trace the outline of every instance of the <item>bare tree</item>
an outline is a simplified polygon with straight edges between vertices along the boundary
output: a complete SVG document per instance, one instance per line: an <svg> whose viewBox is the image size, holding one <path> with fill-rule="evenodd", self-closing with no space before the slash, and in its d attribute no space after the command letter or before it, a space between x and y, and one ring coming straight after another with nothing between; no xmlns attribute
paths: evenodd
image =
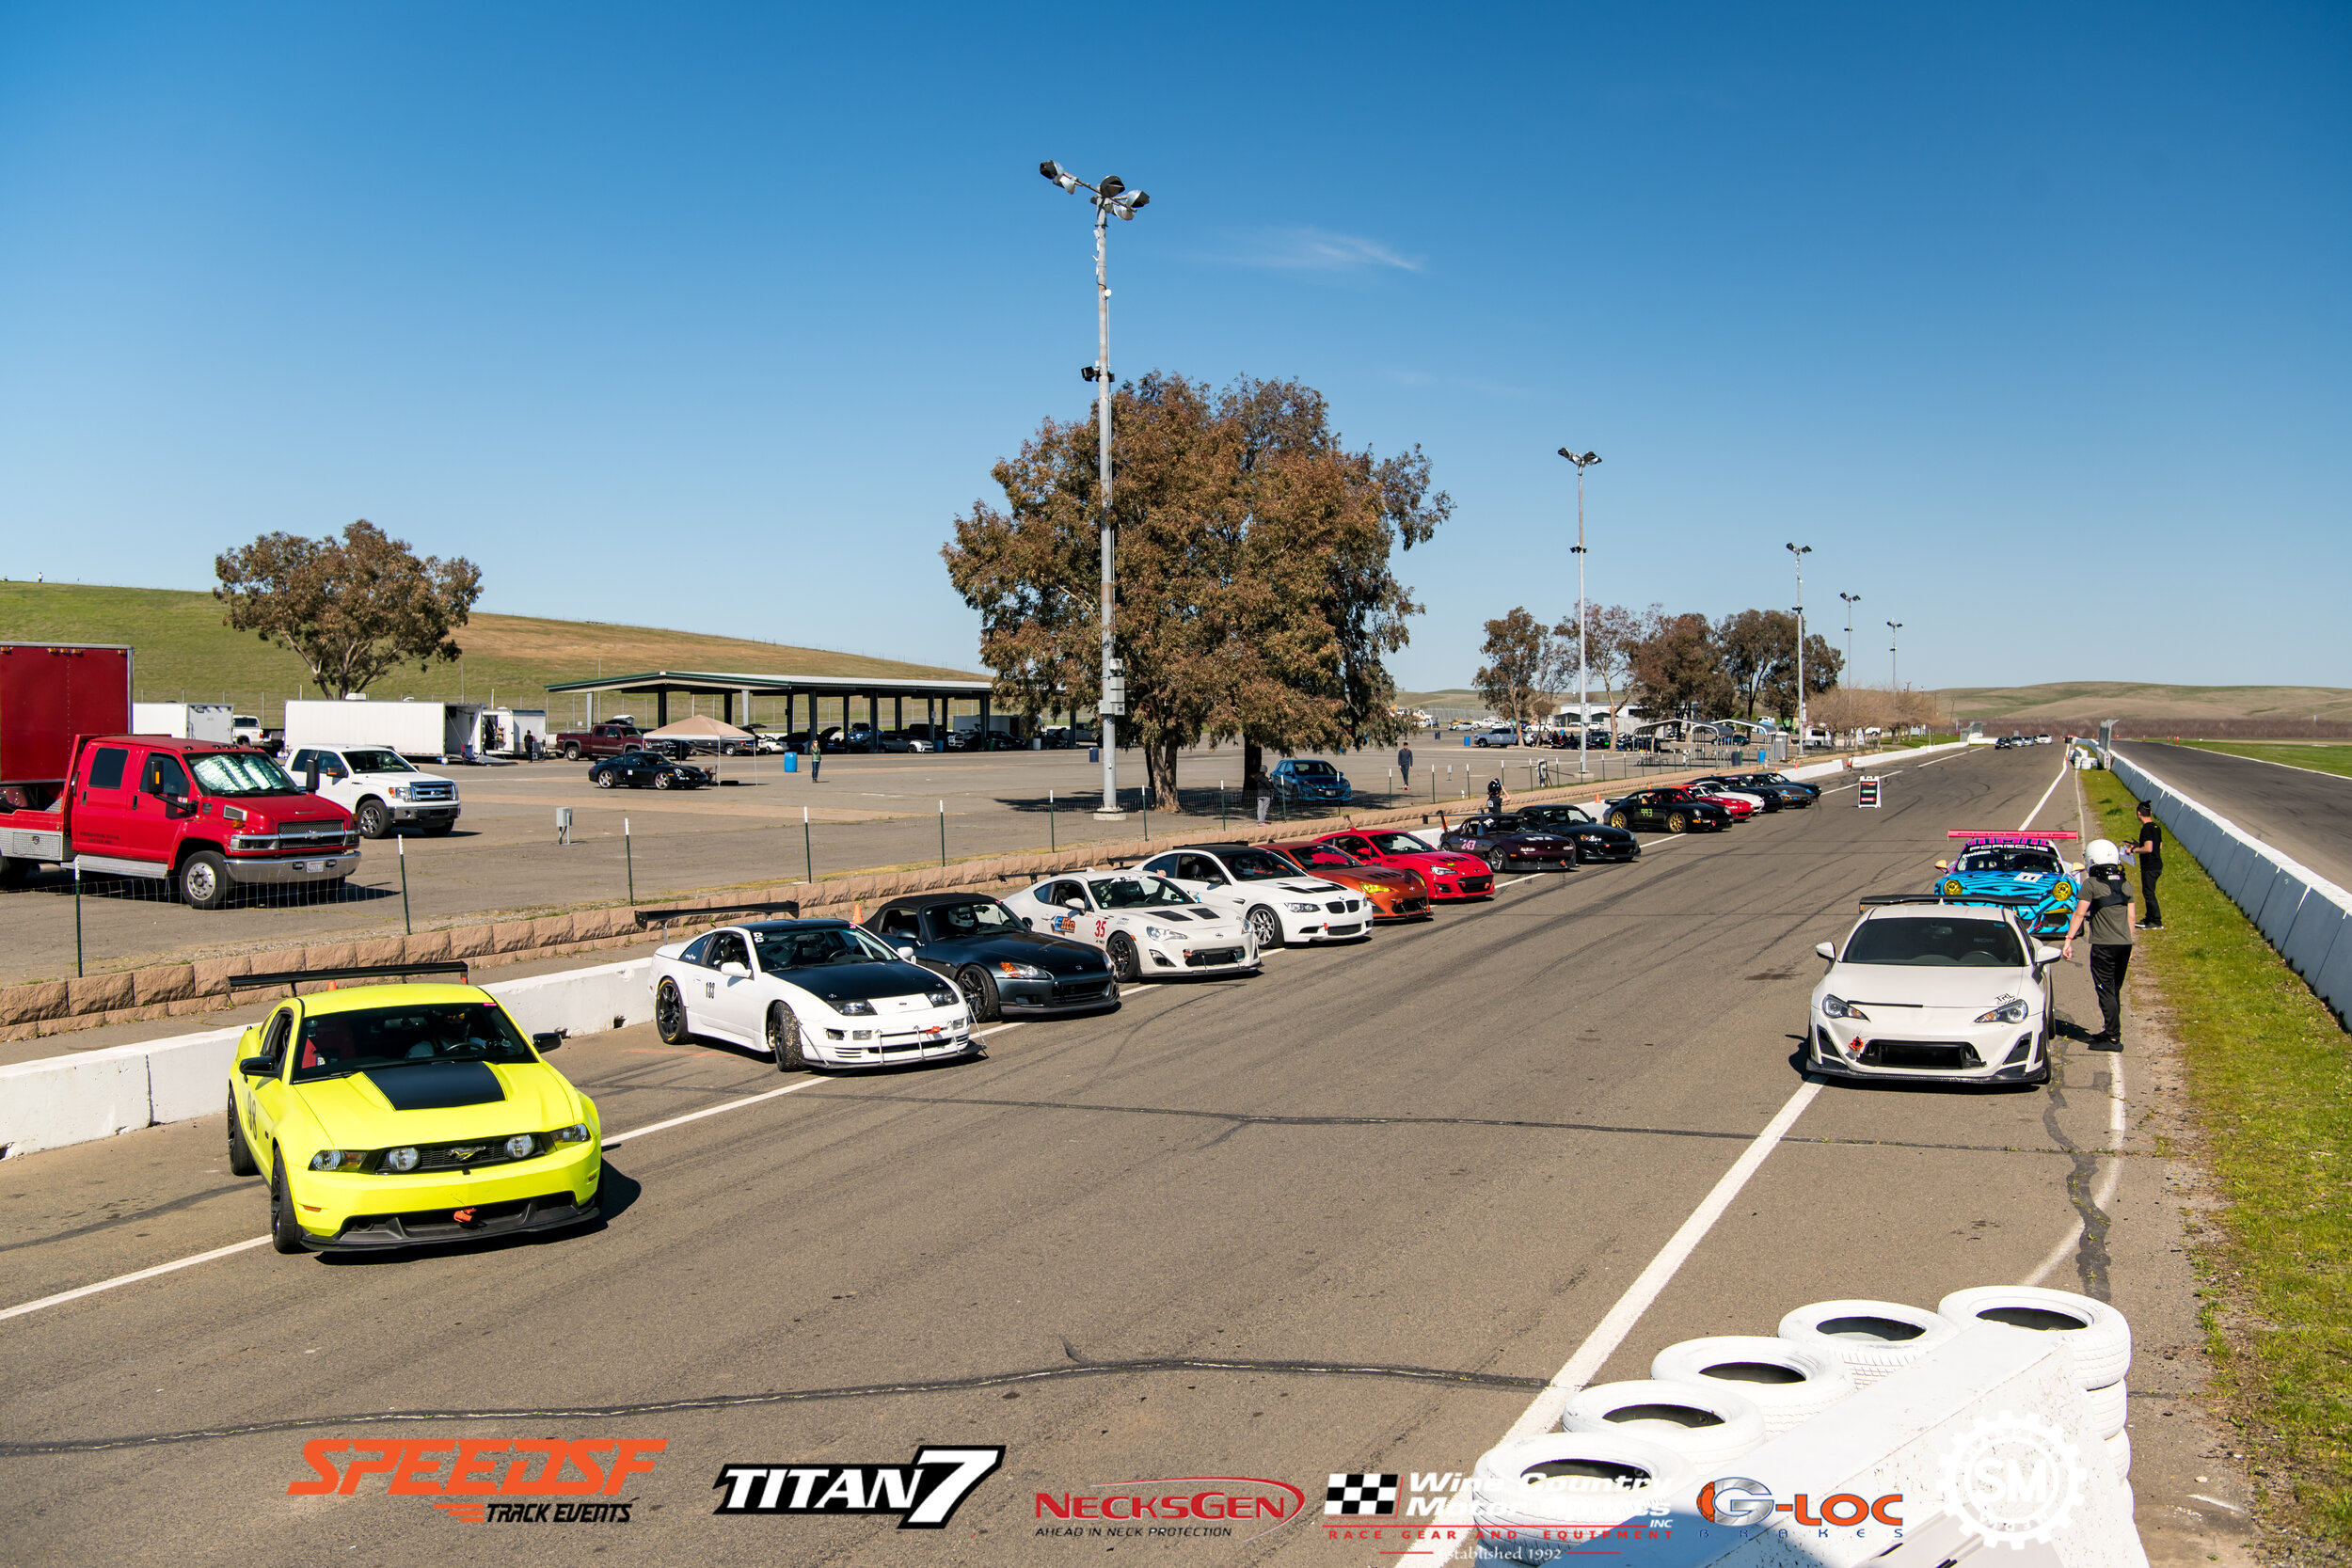
<svg viewBox="0 0 2352 1568"><path fill-rule="evenodd" d="M1590 687L1607 699L1612 745L1615 743L1619 715L1629 700L1631 677L1630 651L1643 636L1643 618L1623 605L1588 605L1585 628L1584 668ZM1558 690L1575 689L1578 653L1576 618L1570 614L1553 628L1556 652L1556 672L1550 681ZM1661 606L1651 605L1647 616L1655 620L1662 615Z"/></svg>

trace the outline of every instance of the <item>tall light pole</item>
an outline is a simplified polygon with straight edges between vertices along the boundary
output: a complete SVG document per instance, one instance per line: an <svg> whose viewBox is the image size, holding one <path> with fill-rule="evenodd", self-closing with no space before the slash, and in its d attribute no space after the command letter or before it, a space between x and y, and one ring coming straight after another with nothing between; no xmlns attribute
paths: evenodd
<svg viewBox="0 0 2352 1568"><path fill-rule="evenodd" d="M1803 556L1812 551L1812 546L1801 546L1792 542L1785 546L1796 560L1798 600L1797 607L1796 649L1798 752L1801 759L1806 741L1806 694L1804 667L1804 626L1803 594Z"/></svg>
<svg viewBox="0 0 2352 1568"><path fill-rule="evenodd" d="M1102 695L1098 706L1103 780L1102 804L1095 815L1101 821L1124 819L1117 800L1116 721L1125 712L1123 671L1114 655L1115 536L1112 509L1111 416L1111 376L1107 359L1108 288L1106 278L1106 225L1113 214L1127 222L1151 199L1144 191L1128 192L1119 176L1105 177L1098 186L1077 179L1050 159L1041 164L1040 173L1067 192L1086 191L1096 214L1094 224L1099 341L1097 361L1080 373L1098 388L1100 526L1100 638Z"/></svg>
<svg viewBox="0 0 2352 1568"><path fill-rule="evenodd" d="M1585 468L1601 461L1597 454L1590 451L1579 455L1563 446L1558 454L1572 463L1577 468L1578 541L1572 551L1578 556L1579 586L1579 697L1578 711L1580 776L1588 773L1587 755L1589 722L1587 712L1587 661L1584 518L1583 483Z"/></svg>
<svg viewBox="0 0 2352 1568"><path fill-rule="evenodd" d="M1890 621L1886 623L1890 629L1890 687L1895 693L1899 694L1899 633L1902 624Z"/></svg>
<svg viewBox="0 0 2352 1568"><path fill-rule="evenodd" d="M1846 671L1851 673L1853 668L1852 640L1853 634L1852 614L1852 606L1860 601L1860 595L1841 592L1839 597L1846 602L1848 617L1848 656L1846 663Z"/></svg>

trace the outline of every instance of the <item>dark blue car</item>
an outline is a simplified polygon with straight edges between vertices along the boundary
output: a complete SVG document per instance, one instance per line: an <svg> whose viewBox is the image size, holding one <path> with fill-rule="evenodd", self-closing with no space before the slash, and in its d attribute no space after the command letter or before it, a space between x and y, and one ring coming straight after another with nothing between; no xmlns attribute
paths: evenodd
<svg viewBox="0 0 2352 1568"><path fill-rule="evenodd" d="M1327 762L1320 759L1294 759L1281 760L1273 769L1271 777L1276 794L1295 801L1348 803L1353 798L1349 781Z"/></svg>

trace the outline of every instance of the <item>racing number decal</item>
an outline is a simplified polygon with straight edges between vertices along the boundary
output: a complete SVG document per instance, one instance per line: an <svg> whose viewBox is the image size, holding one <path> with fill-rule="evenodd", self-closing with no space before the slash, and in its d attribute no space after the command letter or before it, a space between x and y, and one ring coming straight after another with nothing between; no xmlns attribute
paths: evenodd
<svg viewBox="0 0 2352 1568"><path fill-rule="evenodd" d="M1095 935L1098 940L1104 939L1107 936L1108 924L1107 917L1097 919L1095 928Z"/></svg>

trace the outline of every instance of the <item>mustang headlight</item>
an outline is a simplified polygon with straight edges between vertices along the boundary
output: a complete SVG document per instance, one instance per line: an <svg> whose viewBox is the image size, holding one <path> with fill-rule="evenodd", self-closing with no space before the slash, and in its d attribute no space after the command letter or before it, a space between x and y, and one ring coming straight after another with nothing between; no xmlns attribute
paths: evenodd
<svg viewBox="0 0 2352 1568"><path fill-rule="evenodd" d="M1946 880L1943 889L1944 894L1948 896L1958 896L1963 892L1963 885L1957 879Z"/></svg>
<svg viewBox="0 0 2352 1568"><path fill-rule="evenodd" d="M560 1130L553 1134L553 1139L557 1144L583 1143L589 1140L590 1131L586 1123L582 1122Z"/></svg>
<svg viewBox="0 0 2352 1568"><path fill-rule="evenodd" d="M853 1000L834 1005L834 1011L843 1016L874 1016L875 1009L871 1003L864 1000Z"/></svg>
<svg viewBox="0 0 2352 1568"><path fill-rule="evenodd" d="M2012 1001L1979 1015L1974 1022L1979 1023L2015 1023L2024 1022L2028 1012L2028 1004L2022 999Z"/></svg>
<svg viewBox="0 0 2352 1568"><path fill-rule="evenodd" d="M1867 1022L1867 1014L1862 1009L1832 994L1824 996L1820 1006L1824 1015L1831 1018L1854 1020Z"/></svg>
<svg viewBox="0 0 2352 1568"><path fill-rule="evenodd" d="M364 1160L364 1150L321 1149L309 1161L309 1168L315 1171L357 1170Z"/></svg>
<svg viewBox="0 0 2352 1568"><path fill-rule="evenodd" d="M1288 902L1283 906L1290 913L1310 914L1317 912L1319 906L1311 902Z"/></svg>
<svg viewBox="0 0 2352 1568"><path fill-rule="evenodd" d="M1001 974L1009 977L1025 980L1046 980L1052 978L1047 972L1035 966L1009 961L999 961L995 966Z"/></svg>
<svg viewBox="0 0 2352 1568"><path fill-rule="evenodd" d="M504 1143L504 1151L511 1160L521 1160L531 1157L536 1150L536 1141L530 1133L511 1135Z"/></svg>
<svg viewBox="0 0 2352 1568"><path fill-rule="evenodd" d="M420 1163L420 1152L415 1147L402 1147L389 1149L385 1155L383 1164L385 1169L403 1173L414 1170Z"/></svg>

